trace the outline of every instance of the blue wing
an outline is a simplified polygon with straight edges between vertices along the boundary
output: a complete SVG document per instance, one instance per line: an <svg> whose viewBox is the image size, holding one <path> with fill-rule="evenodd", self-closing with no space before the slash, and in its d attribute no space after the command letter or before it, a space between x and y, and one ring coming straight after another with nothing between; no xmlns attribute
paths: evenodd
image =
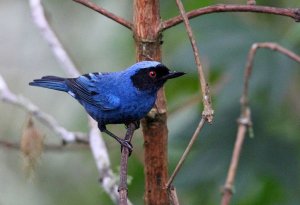
<svg viewBox="0 0 300 205"><path fill-rule="evenodd" d="M112 110L117 109L120 105L120 99L116 96L107 92L105 92L99 88L99 80L103 74L99 73L91 73L79 77L77 78L72 78L67 80L67 84L70 89L68 93L78 100L82 103L87 103L96 107L102 110Z"/></svg>

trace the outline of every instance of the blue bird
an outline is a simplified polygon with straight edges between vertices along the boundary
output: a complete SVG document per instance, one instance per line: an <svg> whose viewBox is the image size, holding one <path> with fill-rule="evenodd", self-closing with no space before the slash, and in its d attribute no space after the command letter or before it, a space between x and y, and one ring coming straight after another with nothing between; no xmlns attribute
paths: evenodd
<svg viewBox="0 0 300 205"><path fill-rule="evenodd" d="M53 76L45 76L40 79L36 79L29 83L29 85L47 88L66 92L78 101L85 109L90 116L98 122L98 126L101 132L104 132L115 139L122 145L132 150L132 145L127 141L118 137L106 129L106 124L124 124L127 126L131 123L135 123L139 126L139 120L146 116L155 103L158 91L168 79L175 78L186 74L182 72L171 71L164 65L159 62L153 61L143 61L135 64L123 71L117 72L109 72L103 73L97 72L85 74L75 78L65 78Z"/></svg>

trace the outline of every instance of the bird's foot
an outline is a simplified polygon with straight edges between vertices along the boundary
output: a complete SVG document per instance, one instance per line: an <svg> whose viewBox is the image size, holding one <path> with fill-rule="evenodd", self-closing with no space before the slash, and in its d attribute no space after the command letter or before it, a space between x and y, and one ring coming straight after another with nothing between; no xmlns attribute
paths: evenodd
<svg viewBox="0 0 300 205"><path fill-rule="evenodd" d="M124 147L126 147L127 148L129 152L129 156L130 156L133 149L133 147L130 141L125 139L120 138L106 129L106 127L98 123L98 125L99 129L115 139L121 146L121 152L122 152Z"/></svg>
<svg viewBox="0 0 300 205"><path fill-rule="evenodd" d="M121 145L121 153L123 150L125 146L127 148L129 152L129 157L131 155L133 148L133 147L130 141L122 139L121 138L119 142Z"/></svg>

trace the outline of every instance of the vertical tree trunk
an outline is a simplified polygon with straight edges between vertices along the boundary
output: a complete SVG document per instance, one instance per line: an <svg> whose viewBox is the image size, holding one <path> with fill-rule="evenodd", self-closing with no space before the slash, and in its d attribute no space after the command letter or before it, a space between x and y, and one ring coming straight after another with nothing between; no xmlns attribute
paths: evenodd
<svg viewBox="0 0 300 205"><path fill-rule="evenodd" d="M145 166L144 170L145 176L145 191L144 200L146 205L165 205L170 204L166 189L164 187L167 181L168 174L167 163L167 147L168 131L166 123L167 118L166 107L166 101L164 91L162 88L158 93L158 97L156 102L156 106L152 109L150 113L146 118L142 120L142 124L144 139L144 150ZM160 23L159 0L134 0L134 36L136 44L136 60L138 61L150 59L160 61L161 59L161 34L159 31Z"/></svg>

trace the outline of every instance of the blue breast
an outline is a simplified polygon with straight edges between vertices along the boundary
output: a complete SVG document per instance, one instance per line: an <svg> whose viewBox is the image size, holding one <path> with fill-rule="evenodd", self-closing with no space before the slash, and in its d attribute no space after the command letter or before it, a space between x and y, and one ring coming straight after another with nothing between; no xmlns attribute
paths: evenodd
<svg viewBox="0 0 300 205"><path fill-rule="evenodd" d="M123 123L140 120L142 118L149 112L154 105L156 98L156 91L148 92L139 91L134 87L130 78L131 72L121 72L119 73L112 73L104 75L97 79L96 85L99 95L109 95L116 96L119 100L119 105L116 109L106 110L100 109L84 101L79 100L86 110L94 119L103 124L116 124Z"/></svg>

